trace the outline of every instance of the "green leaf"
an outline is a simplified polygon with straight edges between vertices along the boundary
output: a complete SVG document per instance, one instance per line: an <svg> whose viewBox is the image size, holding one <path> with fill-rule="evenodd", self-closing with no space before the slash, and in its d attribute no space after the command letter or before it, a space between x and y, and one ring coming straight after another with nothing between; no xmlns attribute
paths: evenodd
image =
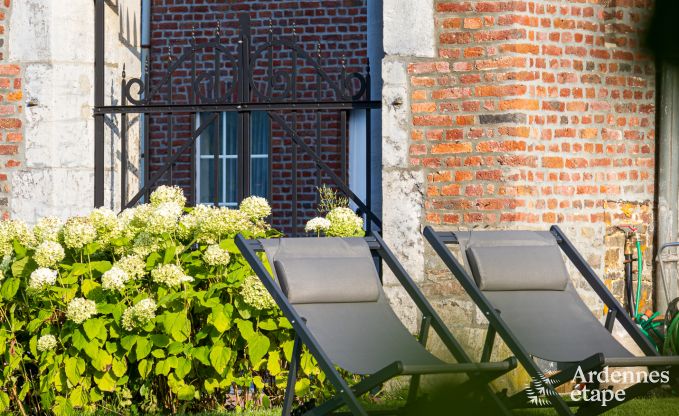
<svg viewBox="0 0 679 416"><path fill-rule="evenodd" d="M292 353L294 346L294 341L290 340L285 342L281 345L283 350L285 359L289 362L292 360Z"/></svg>
<svg viewBox="0 0 679 416"><path fill-rule="evenodd" d="M196 393L195 388L191 385L182 385L177 392L177 395L179 399L184 401L193 400L195 397Z"/></svg>
<svg viewBox="0 0 679 416"><path fill-rule="evenodd" d="M175 369L175 373L178 377L182 379L186 377L191 371L192 367L190 361L184 358L178 357L177 361L177 365Z"/></svg>
<svg viewBox="0 0 679 416"><path fill-rule="evenodd" d="M138 370L142 379L144 379L148 377L148 376L151 372L153 368L153 363L149 360L144 359L144 360L139 361L138 366Z"/></svg>
<svg viewBox="0 0 679 416"><path fill-rule="evenodd" d="M278 327L276 323L273 319L267 319L258 323L258 328L269 331L276 330Z"/></svg>
<svg viewBox="0 0 679 416"><path fill-rule="evenodd" d="M295 385L295 394L298 396L302 396L306 395L309 391L310 385L310 380L307 378L301 378L303 379L298 379Z"/></svg>
<svg viewBox="0 0 679 416"><path fill-rule="evenodd" d="M112 356L106 351L100 348L96 357L92 359L91 364L93 367L99 371L107 371L112 364Z"/></svg>
<svg viewBox="0 0 679 416"><path fill-rule="evenodd" d="M112 266L111 262L107 261L92 261L94 262L90 262L90 267L95 270L103 274L104 273L112 268Z"/></svg>
<svg viewBox="0 0 679 416"><path fill-rule="evenodd" d="M96 290L101 288L101 285L93 280L89 279L82 280L81 289L83 293L86 298L90 298L95 295L100 295L100 290L98 291Z"/></svg>
<svg viewBox="0 0 679 416"><path fill-rule="evenodd" d="M231 350L228 348L221 345L215 345L211 350L209 354L209 358L212 365L215 370L220 374L224 372L229 361L231 354Z"/></svg>
<svg viewBox="0 0 679 416"><path fill-rule="evenodd" d="M164 360L159 361L156 365L155 372L156 375L163 375L167 376L173 368L177 367L177 357L172 356Z"/></svg>
<svg viewBox="0 0 679 416"><path fill-rule="evenodd" d="M31 257L25 257L21 259L14 261L11 267L13 278L23 278L25 279L29 277L32 272L37 266L36 262L31 262Z"/></svg>
<svg viewBox="0 0 679 416"><path fill-rule="evenodd" d="M5 299L11 301L15 296L20 286L20 279L16 278L7 278L0 289L0 295Z"/></svg>
<svg viewBox="0 0 679 416"><path fill-rule="evenodd" d="M151 341L145 338L141 337L137 337L135 354L136 352L136 359L139 360L144 358L150 354L153 345Z"/></svg>
<svg viewBox="0 0 679 416"><path fill-rule="evenodd" d="M224 312L224 308L220 305L213 308L212 307L212 311L208 317L208 323L212 324L220 333L227 331L231 326L231 318Z"/></svg>
<svg viewBox="0 0 679 416"><path fill-rule="evenodd" d="M219 387L219 383L216 379L212 378L211 378L204 380L204 385L205 391L209 394L213 394Z"/></svg>
<svg viewBox="0 0 679 416"><path fill-rule="evenodd" d="M170 338L167 335L163 334L153 334L152 336L151 334L151 339L154 345L154 346L164 348L162 347L166 347L170 342Z"/></svg>
<svg viewBox="0 0 679 416"><path fill-rule="evenodd" d="M125 360L123 359L113 358L112 365L112 370L116 377L121 377L126 374L127 370L127 364Z"/></svg>
<svg viewBox="0 0 679 416"><path fill-rule="evenodd" d="M223 239L219 244L220 248L221 248L230 252L231 253L241 253L235 244L234 239Z"/></svg>
<svg viewBox="0 0 679 416"><path fill-rule="evenodd" d="M123 337L120 342L122 347L127 351L131 351L131 350L135 344L137 339L137 335L130 335Z"/></svg>
<svg viewBox="0 0 679 416"><path fill-rule="evenodd" d="M69 400L75 408L80 408L87 404L87 395L84 390L83 386L78 386L70 392L69 396Z"/></svg>
<svg viewBox="0 0 679 416"><path fill-rule="evenodd" d="M172 245L165 250L163 261L163 264L168 264L174 262L175 257L176 253L176 246Z"/></svg>
<svg viewBox="0 0 679 416"><path fill-rule="evenodd" d="M171 335L173 339L177 341L182 342L186 340L190 334L191 327L190 322L187 318L185 312L180 312L178 313L168 313L165 315L164 324L165 331Z"/></svg>
<svg viewBox="0 0 679 416"><path fill-rule="evenodd" d="M257 389L261 389L264 387L264 383L261 377L261 376L258 375L254 377L252 381L253 383Z"/></svg>
<svg viewBox="0 0 679 416"><path fill-rule="evenodd" d="M165 358L165 351L162 349L156 349L152 351L151 355L156 358Z"/></svg>
<svg viewBox="0 0 679 416"><path fill-rule="evenodd" d="M246 341L250 341L251 338L255 337L256 334L253 329L253 325L251 321L244 320L240 319L236 319L235 321L241 335Z"/></svg>
<svg viewBox="0 0 679 416"><path fill-rule="evenodd" d="M280 363L279 361L280 357L280 353L274 350L269 352L267 363L267 370L271 376L277 376L281 371Z"/></svg>
<svg viewBox="0 0 679 416"><path fill-rule="evenodd" d="M85 375L86 368L86 364L84 360L79 358L73 357L68 357L64 359L64 368L66 376L72 385L78 385L80 381L81 377Z"/></svg>
<svg viewBox="0 0 679 416"><path fill-rule="evenodd" d="M201 363L206 366L210 366L209 355L210 350L207 346L202 346L197 348L193 348L191 351L193 357Z"/></svg>
<svg viewBox="0 0 679 416"><path fill-rule="evenodd" d="M102 341L106 341L108 335L106 329L104 320L99 318L96 318L87 320L83 325L83 329L90 340L97 338L101 339Z"/></svg>
<svg viewBox="0 0 679 416"><path fill-rule="evenodd" d="M86 347L89 343L83 332L80 328L76 328L75 330L74 328L73 334L71 338L72 344L77 350L81 350Z"/></svg>
<svg viewBox="0 0 679 416"><path fill-rule="evenodd" d="M248 341L248 353L250 357L250 361L252 365L256 367L261 360L266 354L268 351L270 344L269 338L261 334L257 334Z"/></svg>
<svg viewBox="0 0 679 416"><path fill-rule="evenodd" d="M116 385L116 381L111 374L111 372L106 372L102 373L94 374L94 380L101 391L111 392L115 391Z"/></svg>

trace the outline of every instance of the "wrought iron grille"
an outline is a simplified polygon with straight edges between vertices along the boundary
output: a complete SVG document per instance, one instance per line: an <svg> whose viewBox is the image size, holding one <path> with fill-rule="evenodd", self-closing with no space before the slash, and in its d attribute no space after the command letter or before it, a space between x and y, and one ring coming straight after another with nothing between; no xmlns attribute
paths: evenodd
<svg viewBox="0 0 679 416"><path fill-rule="evenodd" d="M221 113L234 113L236 122L237 201L251 195L252 112L266 113L281 144L271 155L270 183L285 190L290 200L283 200L278 214L287 217L282 227L288 234L296 234L302 231L302 221L312 215L312 204L307 197L300 201L301 190L327 183L347 196L366 219L367 230L381 229L381 219L371 210L371 111L379 111L381 103L370 98L370 69L368 64L364 73L350 71L342 60L335 65L335 73L323 67L321 45L313 52L299 45L293 27L291 35L277 35L270 29L266 39L254 39L248 14L239 15L238 42L224 42L218 25L212 39L200 43L194 38L178 55L168 56L166 69L151 76L148 61L141 77L128 79L123 68L120 105L104 105L103 72L103 13L98 0L95 69L95 207L104 205L104 117L120 116L121 163L120 182L121 208L130 207L145 198L160 184L178 184L190 188L190 203L201 203L195 199L197 142L208 129L219 132L223 129ZM363 111L365 115L365 171L366 198L364 202L348 186L349 116ZM129 198L127 117L132 114L141 115L142 125L143 186ZM223 175L220 142L213 144L212 203L219 205ZM169 131L164 147L152 146L151 129L161 124ZM190 126L190 135L177 139L176 130ZM328 126L338 132L337 140L328 140Z"/></svg>

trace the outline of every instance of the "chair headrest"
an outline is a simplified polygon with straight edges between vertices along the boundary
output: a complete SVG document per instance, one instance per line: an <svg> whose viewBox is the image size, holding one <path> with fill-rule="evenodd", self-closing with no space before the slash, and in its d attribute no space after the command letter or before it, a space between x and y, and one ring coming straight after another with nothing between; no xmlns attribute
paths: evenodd
<svg viewBox="0 0 679 416"><path fill-rule="evenodd" d="M474 278L479 288L485 291L514 291L547 290L561 291L566 289L569 278L560 250L556 245L507 245L503 246L471 246L466 249L467 258Z"/></svg>
<svg viewBox="0 0 679 416"><path fill-rule="evenodd" d="M371 257L307 257L305 258L287 258L274 261L274 267L282 290L291 304L376 302L380 296L379 281L374 264Z"/></svg>

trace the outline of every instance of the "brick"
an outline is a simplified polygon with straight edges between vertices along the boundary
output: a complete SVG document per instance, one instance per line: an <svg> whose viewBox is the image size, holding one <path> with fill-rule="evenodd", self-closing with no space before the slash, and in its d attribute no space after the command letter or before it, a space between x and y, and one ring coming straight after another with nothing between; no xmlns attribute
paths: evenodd
<svg viewBox="0 0 679 416"><path fill-rule="evenodd" d="M16 145L0 145L0 155L13 155L17 154L18 148Z"/></svg>
<svg viewBox="0 0 679 416"><path fill-rule="evenodd" d="M514 99L512 100L506 100L500 101L500 110L539 110L539 105L538 100L524 99Z"/></svg>
<svg viewBox="0 0 679 416"><path fill-rule="evenodd" d="M21 120L13 118L4 118L0 119L0 128L9 129L19 128L23 125L22 124Z"/></svg>
<svg viewBox="0 0 679 416"><path fill-rule="evenodd" d="M413 124L416 126L452 126L452 117L444 115L428 115L426 116L417 116L413 117Z"/></svg>
<svg viewBox="0 0 679 416"><path fill-rule="evenodd" d="M471 143L443 143L432 146L431 152L434 154L448 154L463 153L467 153L472 151L472 147Z"/></svg>
<svg viewBox="0 0 679 416"><path fill-rule="evenodd" d="M12 76L19 75L21 70L20 66L15 64L0 64L0 76Z"/></svg>
<svg viewBox="0 0 679 416"><path fill-rule="evenodd" d="M564 162L562 157L550 157L544 156L546 157L542 157L542 166L548 168L563 168L564 166Z"/></svg>

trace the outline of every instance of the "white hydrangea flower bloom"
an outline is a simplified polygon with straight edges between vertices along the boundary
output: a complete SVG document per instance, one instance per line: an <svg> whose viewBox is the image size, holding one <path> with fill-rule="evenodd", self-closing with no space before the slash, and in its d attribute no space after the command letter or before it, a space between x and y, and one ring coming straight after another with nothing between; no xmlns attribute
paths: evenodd
<svg viewBox="0 0 679 416"><path fill-rule="evenodd" d="M193 277L186 275L180 267L174 264L167 264L165 265L161 265L155 268L151 272L152 280L157 283L165 285L169 287L175 287L187 282L193 282Z"/></svg>
<svg viewBox="0 0 679 416"><path fill-rule="evenodd" d="M159 187L152 193L150 197L150 201L151 205L155 206L159 206L165 203L172 203L181 206L182 208L185 206L186 200L183 190L177 186L166 186L164 185Z"/></svg>
<svg viewBox="0 0 679 416"><path fill-rule="evenodd" d="M94 209L90 214L89 218L92 224L97 230L100 234L103 233L108 233L114 230L118 227L118 218L116 214L111 209L103 207Z"/></svg>
<svg viewBox="0 0 679 416"><path fill-rule="evenodd" d="M129 278L128 274L123 270L115 266L114 266L102 275L102 288L105 290L121 291L124 287Z"/></svg>
<svg viewBox="0 0 679 416"><path fill-rule="evenodd" d="M75 249L79 249L92 242L96 239L97 235L96 229L88 218L84 217L72 217L67 220L62 229L62 235L64 243L68 248Z"/></svg>
<svg viewBox="0 0 679 416"><path fill-rule="evenodd" d="M262 310L270 309L276 307L276 303L257 276L252 275L246 277L241 287L240 293L243 296L243 300L249 305L257 309Z"/></svg>
<svg viewBox="0 0 679 416"><path fill-rule="evenodd" d="M63 247L57 242L48 240L44 240L36 249L33 258L40 267L52 267L54 266L64 259L65 253Z"/></svg>
<svg viewBox="0 0 679 416"><path fill-rule="evenodd" d="M83 298L75 298L67 305L66 317L77 324L81 324L97 313L96 307L96 303L94 301Z"/></svg>
<svg viewBox="0 0 679 416"><path fill-rule="evenodd" d="M12 254L14 249L13 246L13 241L16 239L19 243L25 247L31 247L35 245L35 238L32 232L24 222L17 220L6 220L4 221L0 221L0 255L4 256Z"/></svg>
<svg viewBox="0 0 679 416"><path fill-rule="evenodd" d="M43 352L52 350L56 348L58 344L56 337L50 334L48 334L40 337L37 341L36 347L38 351Z"/></svg>
<svg viewBox="0 0 679 416"><path fill-rule="evenodd" d="M207 265L214 266L227 265L230 259L230 255L228 251L223 249L218 245L209 245L203 254L203 259Z"/></svg>
<svg viewBox="0 0 679 416"><path fill-rule="evenodd" d="M313 232L316 233L325 232L331 227L331 223L328 219L320 217L316 217L308 221L305 226L305 231L309 233Z"/></svg>
<svg viewBox="0 0 679 416"><path fill-rule="evenodd" d="M11 265L14 259L13 256L9 255L5 255L0 262L0 271L5 271L3 272L9 271Z"/></svg>
<svg viewBox="0 0 679 416"><path fill-rule="evenodd" d="M0 281L4 280L5 276L4 271L0 270Z"/></svg>
<svg viewBox="0 0 679 416"><path fill-rule="evenodd" d="M33 291L40 291L47 287L55 284L57 277L57 271L49 269L50 268L40 267L32 272L29 278L28 288Z"/></svg>
<svg viewBox="0 0 679 416"><path fill-rule="evenodd" d="M140 232L133 241L132 248L132 252L137 255L143 257L148 256L151 252L156 251L159 247L159 238L161 237L154 236L146 232Z"/></svg>
<svg viewBox="0 0 679 416"><path fill-rule="evenodd" d="M153 207L148 213L148 216L146 220L147 230L150 234L159 235L168 232L172 232L176 229L179 219L182 214L182 207L176 203L172 202L165 202Z"/></svg>
<svg viewBox="0 0 679 416"><path fill-rule="evenodd" d="M262 219L271 215L271 208L267 200L264 198L256 196L251 196L246 198L241 202L240 206L240 210L246 214L249 218L253 220L257 220Z"/></svg>
<svg viewBox="0 0 679 416"><path fill-rule="evenodd" d="M114 267L118 267L126 273L130 279L135 279L143 277L146 273L146 263L142 257L135 255L127 255L120 258L114 265Z"/></svg>
<svg viewBox="0 0 679 416"><path fill-rule="evenodd" d="M38 242L49 241L59 241L59 234L63 225L63 221L57 217L51 216L40 218L33 228L33 232Z"/></svg>
<svg viewBox="0 0 679 416"><path fill-rule="evenodd" d="M147 298L140 301L133 306L126 309L123 314L121 321L123 328L128 331L131 331L136 328L144 326L156 318L155 312L157 308L155 301L149 298Z"/></svg>
<svg viewBox="0 0 679 416"><path fill-rule="evenodd" d="M326 233L328 236L341 237L355 237L364 235L363 224L363 219L355 214L354 211L349 208L343 207L336 207L327 214L326 219L330 221L331 224Z"/></svg>

